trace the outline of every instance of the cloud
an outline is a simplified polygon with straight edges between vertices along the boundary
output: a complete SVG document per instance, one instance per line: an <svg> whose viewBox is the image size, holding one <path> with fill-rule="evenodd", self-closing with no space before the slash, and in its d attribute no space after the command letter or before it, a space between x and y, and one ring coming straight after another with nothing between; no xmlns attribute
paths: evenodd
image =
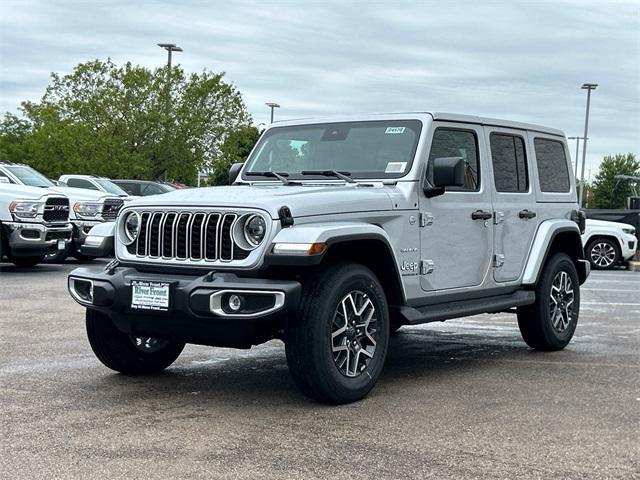
<svg viewBox="0 0 640 480"><path fill-rule="evenodd" d="M256 123L269 121L264 101L274 100L282 105L277 118L392 111L439 110L498 117L549 125L562 129L570 136L583 134L585 95L578 87L587 81L601 84L593 95L587 169L595 170L603 155L627 151L640 152L640 5L636 2L450 2L283 2L135 2L121 1L99 2L3 1L0 21L2 70L0 108L14 112L22 100L40 98L52 72L68 72L80 61L110 57L117 62L130 61L151 67L164 64L166 55L155 43L172 41L185 49L173 58L188 71L210 70L227 72L227 79L240 89Z"/></svg>

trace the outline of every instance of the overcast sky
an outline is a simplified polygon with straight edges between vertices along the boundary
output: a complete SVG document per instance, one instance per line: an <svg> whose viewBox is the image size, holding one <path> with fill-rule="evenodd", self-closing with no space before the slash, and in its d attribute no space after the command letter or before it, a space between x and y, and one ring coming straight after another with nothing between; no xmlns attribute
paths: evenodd
<svg viewBox="0 0 640 480"><path fill-rule="evenodd" d="M265 101L277 101L282 107L276 114L278 119L335 114L430 110L491 116L543 124L563 129L568 136L583 135L586 93L578 87L584 82L600 83L592 98L589 152L587 166L595 171L602 155L624 152L640 153L640 0L624 2L528 2L326 1L272 2L204 1L122 1L0 0L1 56L0 109L15 112L22 100L40 98L52 72L68 73L77 63L96 58L156 67L166 62L166 54L155 43L174 42L185 50L174 57L187 71L210 70L227 72L227 79L239 88L256 124L269 120Z"/></svg>

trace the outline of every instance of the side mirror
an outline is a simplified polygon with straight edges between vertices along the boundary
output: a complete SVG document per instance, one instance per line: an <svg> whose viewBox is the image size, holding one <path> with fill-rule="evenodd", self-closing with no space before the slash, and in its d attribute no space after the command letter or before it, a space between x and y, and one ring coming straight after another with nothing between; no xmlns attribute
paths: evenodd
<svg viewBox="0 0 640 480"><path fill-rule="evenodd" d="M433 186L425 186L424 193L429 198L441 195L445 192L445 188L451 186L464 186L464 172L465 166L463 157L446 157L433 159Z"/></svg>
<svg viewBox="0 0 640 480"><path fill-rule="evenodd" d="M233 163L229 170L229 184L231 185L234 183L238 176L244 164L242 163Z"/></svg>

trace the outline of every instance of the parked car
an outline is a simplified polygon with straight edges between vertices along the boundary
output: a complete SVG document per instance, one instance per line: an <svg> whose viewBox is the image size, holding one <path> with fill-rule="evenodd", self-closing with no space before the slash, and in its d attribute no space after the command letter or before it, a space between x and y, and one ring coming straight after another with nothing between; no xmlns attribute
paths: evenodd
<svg viewBox="0 0 640 480"><path fill-rule="evenodd" d="M120 179L112 181L130 195L139 196L147 196L168 193L176 190L176 187L168 183L142 180L131 180Z"/></svg>
<svg viewBox="0 0 640 480"><path fill-rule="evenodd" d="M99 191L118 196L128 200L131 195L108 178L91 175L76 175L66 174L59 177L58 182L70 187L87 189Z"/></svg>
<svg viewBox="0 0 640 480"><path fill-rule="evenodd" d="M631 225L615 222L587 219L585 231L582 236L585 253L586 258L590 261L592 268L602 270L612 269L619 264L625 262L635 255L637 248L637 241L635 228Z"/></svg>
<svg viewBox="0 0 640 480"><path fill-rule="evenodd" d="M113 221L124 203L121 197L99 191L55 185L52 181L34 169L28 166L9 162L0 162L0 181L11 184L43 188L50 192L62 194L69 198L70 208L69 217L73 227L73 236L65 251L59 251L47 257L48 261L61 262L69 255L82 260L89 260L94 257L82 253L82 247L89 232L94 225L107 221Z"/></svg>
<svg viewBox="0 0 640 480"><path fill-rule="evenodd" d="M39 188L20 185L10 184L6 181L0 181L0 262L5 257L17 266L24 267L30 267L42 262L46 254L53 252L66 250L67 244L71 242L72 232L72 226L69 222L69 200L66 196L46 191Z"/></svg>
<svg viewBox="0 0 640 480"><path fill-rule="evenodd" d="M326 403L347 403L363 398L375 384L384 366L391 331L400 327L483 313L515 312L524 341L537 350L560 350L570 342L579 320L580 286L590 273L589 262L583 258L581 239L584 217L580 214L566 139L562 131L535 125L445 113L412 113L325 120L304 120L274 124L265 131L244 165L238 163L230 169L231 186L183 190L166 196L136 199L124 207L115 225L115 261L106 268L77 268L68 276L71 296L85 308L88 339L98 359L111 369L128 374L147 374L166 369L179 355L186 343L245 348L276 338L284 340L288 365L294 381L306 395Z"/></svg>

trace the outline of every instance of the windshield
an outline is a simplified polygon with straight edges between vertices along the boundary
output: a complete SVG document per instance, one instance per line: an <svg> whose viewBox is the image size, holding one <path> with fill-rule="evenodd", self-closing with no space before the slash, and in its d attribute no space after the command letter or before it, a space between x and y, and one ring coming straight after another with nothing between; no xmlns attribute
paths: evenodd
<svg viewBox="0 0 640 480"><path fill-rule="evenodd" d="M30 167L22 166L7 166L6 169L16 177L25 185L37 187L51 187L56 185L46 177Z"/></svg>
<svg viewBox="0 0 640 480"><path fill-rule="evenodd" d="M421 128L421 122L417 120L390 120L382 121L350 122L276 127L267 131L260 141L249 159L243 174L243 179L257 180L261 177L253 176L244 177L245 173L274 172L288 174L288 178L308 179L315 176L302 175L302 172L319 172L333 170L349 174L354 178L394 178L401 177L409 171L414 157ZM327 178L316 174L315 178Z"/></svg>
<svg viewBox="0 0 640 480"><path fill-rule="evenodd" d="M101 179L95 179L93 180L102 187L108 192L116 195L123 196L128 196L128 193L117 185L109 180Z"/></svg>

